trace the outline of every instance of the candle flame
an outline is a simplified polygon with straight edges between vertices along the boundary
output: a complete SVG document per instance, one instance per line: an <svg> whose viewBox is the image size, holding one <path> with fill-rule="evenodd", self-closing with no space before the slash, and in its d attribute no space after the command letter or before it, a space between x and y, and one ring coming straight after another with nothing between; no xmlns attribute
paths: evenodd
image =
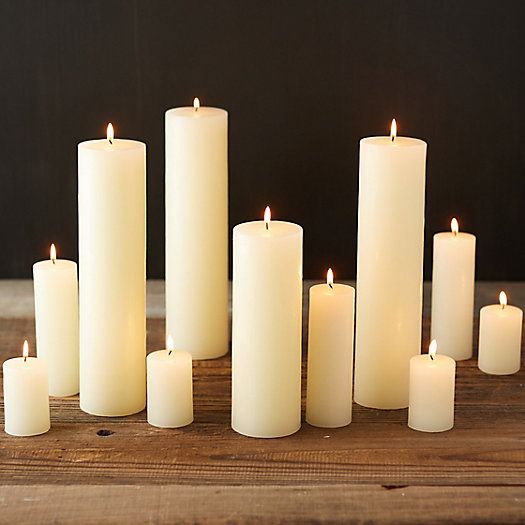
<svg viewBox="0 0 525 525"><path fill-rule="evenodd" d="M434 340L432 340L429 346L429 355L432 360L433 360L436 354L437 350L437 342L434 338Z"/></svg>
<svg viewBox="0 0 525 525"><path fill-rule="evenodd" d="M457 235L459 231L459 224L456 218L453 218L451 222L451 230L454 235Z"/></svg>
<svg viewBox="0 0 525 525"><path fill-rule="evenodd" d="M327 285L331 287L329 288L333 288L334 276L333 271L330 267L327 272Z"/></svg>
<svg viewBox="0 0 525 525"><path fill-rule="evenodd" d="M394 117L392 120L390 134L391 140L393 143L397 135L397 125L396 120Z"/></svg>
<svg viewBox="0 0 525 525"><path fill-rule="evenodd" d="M269 206L267 206L264 213L264 221L266 229L267 230L269 229L269 225L271 218L271 210Z"/></svg>
<svg viewBox="0 0 525 525"><path fill-rule="evenodd" d="M25 361L27 359L29 355L29 351L28 342L27 340L24 340L23 347L23 357Z"/></svg>
<svg viewBox="0 0 525 525"><path fill-rule="evenodd" d="M53 242L50 247L50 259L54 264L55 262L57 257L55 244Z"/></svg>
<svg viewBox="0 0 525 525"><path fill-rule="evenodd" d="M200 107L200 101L198 97L195 97L193 103L193 104L195 111L199 111L198 110Z"/></svg>
<svg viewBox="0 0 525 525"><path fill-rule="evenodd" d="M501 291L499 295L499 301L502 308L503 310L507 304L507 296L505 292L503 291Z"/></svg>
<svg viewBox="0 0 525 525"><path fill-rule="evenodd" d="M114 129L112 123L109 123L107 127L107 140L108 140L110 144L112 144L114 139Z"/></svg>
<svg viewBox="0 0 525 525"><path fill-rule="evenodd" d="M171 334L170 333L167 337L167 349L171 355L171 353L175 347L173 338Z"/></svg>

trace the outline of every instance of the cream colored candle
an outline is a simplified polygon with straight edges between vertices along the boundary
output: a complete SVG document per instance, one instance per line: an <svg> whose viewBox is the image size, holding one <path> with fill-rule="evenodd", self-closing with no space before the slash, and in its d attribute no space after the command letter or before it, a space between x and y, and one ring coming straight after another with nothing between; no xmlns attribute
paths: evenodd
<svg viewBox="0 0 525 525"><path fill-rule="evenodd" d="M521 362L521 352L523 312L520 308L507 304L507 297L503 290L500 294L500 305L489 305L482 308L480 312L479 345L478 367L487 374L502 375L514 374L520 370Z"/></svg>
<svg viewBox="0 0 525 525"><path fill-rule="evenodd" d="M410 361L410 395L408 417L408 426L415 430L426 432L440 432L450 430L454 424L455 371L456 367L455 359L442 355L436 355L437 344L434 339L431 343L428 355L420 355L412 357Z"/></svg>
<svg viewBox="0 0 525 525"><path fill-rule="evenodd" d="M173 339L168 335L167 349L153 352L147 356L147 415L149 424L161 428L176 428L190 424L193 420L192 362L192 357L190 353L174 349Z"/></svg>
<svg viewBox="0 0 525 525"><path fill-rule="evenodd" d="M395 409L408 407L409 359L420 352L421 335L424 219L426 143L417 139L396 136L393 124L392 137L376 137L361 139L360 148L356 326L356 344L354 400L364 406L383 409Z"/></svg>
<svg viewBox="0 0 525 525"><path fill-rule="evenodd" d="M79 212L80 374L80 408L86 412L102 416L121 416L142 411L146 404L146 309L145 279L146 275L146 178L145 167L146 151L145 144L136 141L112 138L112 127L108 126L108 138L80 143L78 147Z"/></svg>
<svg viewBox="0 0 525 525"><path fill-rule="evenodd" d="M333 271L329 269L327 276L327 283L310 287L307 386L306 421L313 426L332 428L348 425L352 418L352 388L355 290L350 286L333 283Z"/></svg>
<svg viewBox="0 0 525 525"><path fill-rule="evenodd" d="M166 112L165 120L166 132L166 314L166 333L173 335L175 346L191 353L194 359L209 359L224 355L229 349L228 304L228 217L227 112L221 109L200 106L196 98L193 107L174 108Z"/></svg>
<svg viewBox="0 0 525 525"><path fill-rule="evenodd" d="M270 220L269 208L266 209L264 221L256 221L237 225L233 231L233 324L232 347L232 426L235 431L251 437L271 438L289 435L297 431L301 423L301 337L302 315L302 247L303 231L301 227L293 223Z"/></svg>
<svg viewBox="0 0 525 525"><path fill-rule="evenodd" d="M459 232L459 226L457 220L453 219L451 223L451 232L444 232L434 235L432 295L431 338L439 341L440 353L452 357L456 360L464 360L472 357L474 290L476 238L473 234Z"/></svg>
<svg viewBox="0 0 525 525"><path fill-rule="evenodd" d="M5 432L15 436L31 436L46 433L50 428L50 418L48 384L47 364L43 359L29 357L28 343L24 340L23 351L23 357L8 359L3 364L4 411L5 423Z"/></svg>
<svg viewBox="0 0 525 525"><path fill-rule="evenodd" d="M49 385L49 395L58 397L76 395L79 391L79 350L77 266L75 262L56 258L56 247L52 243L50 251L50 260L37 262L33 266L34 289L37 356L47 362Z"/></svg>

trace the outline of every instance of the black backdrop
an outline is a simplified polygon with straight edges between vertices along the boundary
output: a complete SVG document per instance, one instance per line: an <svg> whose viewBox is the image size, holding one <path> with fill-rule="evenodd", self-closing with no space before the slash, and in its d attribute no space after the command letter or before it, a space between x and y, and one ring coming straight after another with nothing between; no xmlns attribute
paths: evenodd
<svg viewBox="0 0 525 525"><path fill-rule="evenodd" d="M225 107L230 115L230 225L261 217L265 204L271 204L275 218L296 221L305 227L305 277L320 278L329 264L340 278L355 276L358 156L359 137L387 133L391 117L397 117L400 133L428 140L426 239L426 278L430 277L432 233L448 229L451 216L458 216L462 229L478 234L478 279L525 279L525 244L521 238L525 219L525 1L512 1L370 1L142 1L1 1L0 8L0 173L1 234L0 277L30 277L33 261L46 257L50 241L57 242L60 256L77 259L76 144L81 140L104 136L106 122L114 122L118 136L141 139L148 144L148 277L164 277L164 111L172 106L189 105L197 95L203 104Z"/></svg>

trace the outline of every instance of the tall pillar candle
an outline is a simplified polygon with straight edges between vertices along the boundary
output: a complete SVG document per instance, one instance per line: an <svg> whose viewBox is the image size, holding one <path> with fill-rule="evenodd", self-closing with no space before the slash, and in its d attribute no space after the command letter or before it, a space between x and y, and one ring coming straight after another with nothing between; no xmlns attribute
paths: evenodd
<svg viewBox="0 0 525 525"><path fill-rule="evenodd" d="M108 127L108 138L80 143L78 147L79 204L80 383L80 408L86 412L103 416L121 416L138 412L144 409L146 402L146 309L145 277L146 273L146 176L145 167L146 151L145 144L131 140L112 138L112 128Z"/></svg>
<svg viewBox="0 0 525 525"><path fill-rule="evenodd" d="M332 270L330 269L327 276L327 283L310 287L307 385L306 420L309 424L320 427L333 428L349 425L352 418L352 388L355 290L350 286L334 283Z"/></svg>
<svg viewBox="0 0 525 525"><path fill-rule="evenodd" d="M440 432L450 430L454 424L455 375L456 365L455 360L448 356L436 354L437 344L435 340L430 343L429 353L425 355L418 355L411 358L410 363L410 388L408 418L408 426L415 430L426 432Z"/></svg>
<svg viewBox="0 0 525 525"><path fill-rule="evenodd" d="M479 369L488 374L501 375L514 374L520 370L521 362L522 329L523 319L523 311L519 308L507 304L507 295L501 291L500 296L500 305L487 305L480 310L478 358Z"/></svg>
<svg viewBox="0 0 525 525"><path fill-rule="evenodd" d="M219 357L229 350L228 309L228 177L227 154L227 112L221 109L199 106L197 98L193 106L167 110L165 118L166 136L166 331L173 336L176 348L190 352L194 359L206 359Z"/></svg>
<svg viewBox="0 0 525 525"><path fill-rule="evenodd" d="M408 406L409 359L420 352L421 333L425 181L426 143L418 139L395 136L394 123L391 137L376 137L361 139L360 148L357 277L355 380L354 401L364 406L383 409L396 409Z"/></svg>
<svg viewBox="0 0 525 525"><path fill-rule="evenodd" d="M285 436L298 431L301 423L301 337L302 315L302 247L303 229L294 223L270 220L268 207L263 221L256 221L237 225L233 231L233 322L232 345L232 426L235 431L251 437L270 438Z"/></svg>
<svg viewBox="0 0 525 525"><path fill-rule="evenodd" d="M472 357L474 290L476 236L471 234L460 232L457 220L453 219L451 223L451 232L444 232L434 235L433 256L431 331L431 338L439 341L440 353L451 357L457 360L464 360Z"/></svg>
<svg viewBox="0 0 525 525"><path fill-rule="evenodd" d="M50 428L50 418L47 365L43 359L30 357L27 341L25 341L23 347L23 356L6 360L3 365L4 410L5 424L5 432L15 436L30 436L37 435L47 432Z"/></svg>
<svg viewBox="0 0 525 525"><path fill-rule="evenodd" d="M71 260L57 259L55 247L52 243L50 253L50 260L36 262L33 267L37 356L47 362L49 385L49 395L61 397L74 395L79 392L79 349L77 264Z"/></svg>
<svg viewBox="0 0 525 525"><path fill-rule="evenodd" d="M150 425L162 428L175 428L189 425L193 420L192 356L188 352L175 350L172 337L168 335L167 349L153 352L147 355L147 418Z"/></svg>

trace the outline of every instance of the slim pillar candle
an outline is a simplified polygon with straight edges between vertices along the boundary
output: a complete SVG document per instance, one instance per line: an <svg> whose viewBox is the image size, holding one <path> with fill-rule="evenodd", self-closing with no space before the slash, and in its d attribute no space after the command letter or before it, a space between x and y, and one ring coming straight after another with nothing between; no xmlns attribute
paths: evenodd
<svg viewBox="0 0 525 525"><path fill-rule="evenodd" d="M354 321L354 304L355 290L350 286L333 283L333 272L329 268L326 283L310 287L307 388L306 421L313 426L332 428L340 427L350 424L352 417L352 388Z"/></svg>
<svg viewBox="0 0 525 525"><path fill-rule="evenodd" d="M79 344L78 311L78 291L77 266L75 262L56 258L56 246L52 243L50 251L50 260L36 262L33 267L37 356L47 363L49 378L49 395L59 397L75 395L79 392Z"/></svg>
<svg viewBox="0 0 525 525"><path fill-rule="evenodd" d="M286 436L297 431L301 423L301 349L302 303L302 247L303 229L294 223L270 220L270 211L267 207L264 220L238 224L233 231L233 324L232 347L232 426L235 431L251 437L270 438Z"/></svg>
<svg viewBox="0 0 525 525"><path fill-rule="evenodd" d="M409 360L420 352L421 331L426 148L426 143L417 139L396 136L394 120L390 137L374 137L362 139L360 145L356 325L355 381L354 400L364 406L383 409L395 409L408 407Z"/></svg>
<svg viewBox="0 0 525 525"><path fill-rule="evenodd" d="M29 357L28 341L24 341L23 350L23 356L6 360L3 365L4 410L5 422L5 432L15 436L31 436L46 433L50 428L50 418L47 365L43 359Z"/></svg>
<svg viewBox="0 0 525 525"><path fill-rule="evenodd" d="M514 374L520 370L521 362L521 352L523 312L520 308L507 304L507 295L502 291L499 299L500 305L489 305L482 308L480 312L479 345L478 367L487 374L502 375Z"/></svg>
<svg viewBox="0 0 525 525"><path fill-rule="evenodd" d="M172 337L168 335L167 349L153 352L147 355L147 415L149 424L161 428L175 428L189 425L193 420L192 366L192 356L187 352L175 350Z"/></svg>
<svg viewBox="0 0 525 525"><path fill-rule="evenodd" d="M431 337L439 341L440 353L452 357L456 360L464 360L472 357L473 322L475 266L476 237L468 233L459 232L458 221L454 218L451 223L451 232L444 232L434 235L434 241L432 291Z"/></svg>
<svg viewBox="0 0 525 525"><path fill-rule="evenodd" d="M221 109L201 106L196 98L193 106L167 110L165 118L166 138L166 334L172 334L176 348L190 352L194 359L209 359L224 355L229 348L228 305L228 211L227 112Z"/></svg>
<svg viewBox="0 0 525 525"><path fill-rule="evenodd" d="M83 142L78 145L79 221L80 376L80 408L86 412L101 416L122 416L142 411L146 404L146 283L146 176L145 167L146 151L145 144L137 141L113 138L113 127L109 125L107 139Z"/></svg>
<svg viewBox="0 0 525 525"><path fill-rule="evenodd" d="M420 355L412 357L410 361L410 393L408 417L408 426L415 430L426 432L440 432L450 430L454 424L455 373L456 367L455 360L447 356L436 354L438 344L433 340L430 345L428 355Z"/></svg>

